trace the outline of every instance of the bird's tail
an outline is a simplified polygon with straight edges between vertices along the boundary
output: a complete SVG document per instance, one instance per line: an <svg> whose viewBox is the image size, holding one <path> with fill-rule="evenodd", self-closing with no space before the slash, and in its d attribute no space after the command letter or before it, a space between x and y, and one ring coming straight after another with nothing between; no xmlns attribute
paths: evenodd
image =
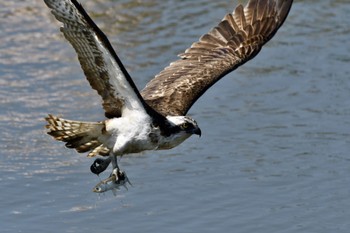
<svg viewBox="0 0 350 233"><path fill-rule="evenodd" d="M65 142L66 148L74 148L77 152L82 153L90 151L87 157L91 157L99 155L105 156L109 154L109 149L104 146L102 142L98 141L99 137L103 135L105 130L105 126L104 122L87 122L73 121L60 118L49 114L45 119L47 122L46 128L49 130L47 133L57 140Z"/></svg>

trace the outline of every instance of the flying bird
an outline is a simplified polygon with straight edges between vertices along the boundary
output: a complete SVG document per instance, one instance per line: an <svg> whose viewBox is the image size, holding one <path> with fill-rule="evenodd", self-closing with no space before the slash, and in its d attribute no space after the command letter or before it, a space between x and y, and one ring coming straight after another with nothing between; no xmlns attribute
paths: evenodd
<svg viewBox="0 0 350 233"><path fill-rule="evenodd" d="M88 152L88 157L93 157L98 155L108 157L105 159L97 158L91 166L91 171L96 174L103 172L112 161L114 175L119 169L117 157L132 153L137 153L147 150L161 150L176 147L192 135L201 135L201 131L196 121L190 117L186 115L191 107L202 94L220 79L257 55L264 44L272 38L285 20L290 10L293 0L250 0L245 7L238 5L232 13L225 15L222 21L180 55L178 60L174 61L151 80L142 91L139 91L125 67L105 35L89 16L80 3L75 0L44 0L57 20L63 23L61 31L65 37L74 48L83 71L92 88L101 96L105 113L105 119L99 122L86 122L67 120L50 114L46 117L48 134L57 140L65 142L66 147L73 148L80 153Z"/></svg>

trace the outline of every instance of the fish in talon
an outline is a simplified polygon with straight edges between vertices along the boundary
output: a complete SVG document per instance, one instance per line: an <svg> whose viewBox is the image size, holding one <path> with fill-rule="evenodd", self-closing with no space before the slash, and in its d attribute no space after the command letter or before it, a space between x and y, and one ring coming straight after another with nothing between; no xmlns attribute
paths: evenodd
<svg viewBox="0 0 350 233"><path fill-rule="evenodd" d="M116 174L112 173L111 176L104 180L103 180L96 185L93 189L93 192L98 193L102 193L107 191L112 190L114 195L116 195L116 191L122 186L126 188L128 190L127 186L126 185L127 183L131 185L132 185L127 176L125 172L117 170Z"/></svg>

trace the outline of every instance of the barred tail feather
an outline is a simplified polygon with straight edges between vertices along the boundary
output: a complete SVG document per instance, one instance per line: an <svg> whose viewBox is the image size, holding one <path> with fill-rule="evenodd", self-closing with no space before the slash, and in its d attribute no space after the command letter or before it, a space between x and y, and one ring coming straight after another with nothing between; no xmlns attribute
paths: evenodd
<svg viewBox="0 0 350 233"><path fill-rule="evenodd" d="M66 142L66 148L74 148L77 152L82 153L90 151L87 157L93 157L99 154L104 156L108 155L109 151L98 139L101 135L102 136L105 130L105 124L102 122L87 122L73 121L60 118L49 114L45 119L47 122L46 128L50 131L46 132L56 140Z"/></svg>

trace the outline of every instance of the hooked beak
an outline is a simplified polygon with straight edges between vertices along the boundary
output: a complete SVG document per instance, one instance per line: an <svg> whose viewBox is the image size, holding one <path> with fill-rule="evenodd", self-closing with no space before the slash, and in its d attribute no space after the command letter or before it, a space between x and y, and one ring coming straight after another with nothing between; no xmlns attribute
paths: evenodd
<svg viewBox="0 0 350 233"><path fill-rule="evenodd" d="M201 137L201 133L202 135L200 128L198 127L193 130L193 134L199 135L199 137Z"/></svg>

